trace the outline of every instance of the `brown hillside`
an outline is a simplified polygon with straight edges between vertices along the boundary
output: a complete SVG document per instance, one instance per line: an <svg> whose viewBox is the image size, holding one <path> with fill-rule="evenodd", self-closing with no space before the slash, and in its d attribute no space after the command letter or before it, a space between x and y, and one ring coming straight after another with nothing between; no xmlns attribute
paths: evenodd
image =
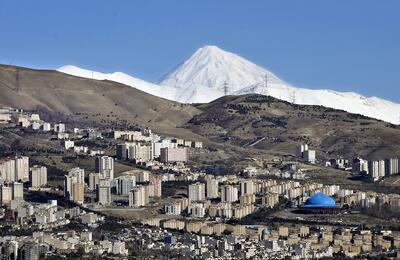
<svg viewBox="0 0 400 260"><path fill-rule="evenodd" d="M400 131L399 127L377 120L339 110L332 109L320 106L314 106L296 105L270 97L252 94L240 96L227 96L206 104L197 105L203 112L192 119L186 126L193 131L214 141L225 142L245 147L249 147L257 141L262 140L251 147L294 154L295 145L301 142L307 143L313 148L321 152L324 158L339 155L343 155L351 157L359 155L369 158L382 158L400 155Z"/></svg>
<svg viewBox="0 0 400 260"><path fill-rule="evenodd" d="M35 70L12 66L0 65L0 105L9 106L31 110L38 110L48 115L86 124L100 124L108 127L129 126L149 126L157 132L206 142L210 141L218 147L238 153L255 154L266 151L289 154L293 154L295 145L302 142L308 143L312 148L316 149L323 158L341 155L350 157L359 155L369 158L382 158L400 155L400 132L399 127L380 121L338 110L317 106L296 105L273 98L259 95L227 96L206 104L200 104L195 106L182 104L153 96L131 87L114 82L93 80L72 76L55 71Z"/></svg>
<svg viewBox="0 0 400 260"><path fill-rule="evenodd" d="M100 121L105 123L109 122L126 120L142 126L147 126L168 131L187 122L192 116L199 112L196 108L150 95L134 88L114 82L93 80L72 76L55 71L29 69L12 66L0 65L0 105L10 106L29 110L38 109L52 113L69 116L80 119Z"/></svg>

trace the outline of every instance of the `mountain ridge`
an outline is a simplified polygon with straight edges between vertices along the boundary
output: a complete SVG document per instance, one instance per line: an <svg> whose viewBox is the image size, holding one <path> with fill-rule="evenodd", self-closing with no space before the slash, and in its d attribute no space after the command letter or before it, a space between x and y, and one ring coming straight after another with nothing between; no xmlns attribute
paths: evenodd
<svg viewBox="0 0 400 260"><path fill-rule="evenodd" d="M50 70L37 70L5 65L0 65L0 105L37 111L45 119L49 117L51 122L63 121L79 127L84 126L93 126L109 130L114 128L133 129L140 127L149 127L158 133L190 140L202 140L208 147L217 148L219 156L225 154L234 157L238 154L248 157L254 154L270 155L276 153L293 154L295 144L304 142L317 149L322 159L338 155L345 156L365 156L369 158L390 158L386 156L400 155L400 130L397 126L363 116L320 106L298 105L271 97L257 94L250 94L235 96L225 96L207 104L183 104L157 97L123 84L107 80L97 80L78 77ZM245 145L264 137L263 141L251 148ZM213 158L214 154L209 154L207 158Z"/></svg>
<svg viewBox="0 0 400 260"><path fill-rule="evenodd" d="M354 92L341 92L328 89L310 89L296 87L280 79L273 73L235 54L222 50L215 46L206 46L199 49L192 55L159 81L160 85L144 81L125 74L116 72L108 74L93 72L75 67L61 67L59 71L77 76L90 78L94 77L100 80L106 79L118 82L137 88L150 94L183 103L205 103L210 102L227 94L238 95L253 93L267 95L290 102L303 105L321 105L327 107L344 110L351 113L355 113L382 120L395 124L400 124L400 104L376 97L367 97ZM224 89L225 81L228 92Z"/></svg>

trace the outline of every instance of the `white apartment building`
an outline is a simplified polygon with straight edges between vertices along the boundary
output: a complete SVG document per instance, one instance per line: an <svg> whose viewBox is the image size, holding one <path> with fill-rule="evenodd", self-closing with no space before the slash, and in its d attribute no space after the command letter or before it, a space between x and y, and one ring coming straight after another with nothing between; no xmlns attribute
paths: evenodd
<svg viewBox="0 0 400 260"><path fill-rule="evenodd" d="M22 180L23 181L28 181L29 179L29 157L23 156L18 156L13 159L9 159L1 161L0 162L0 178L10 182Z"/></svg>
<svg viewBox="0 0 400 260"><path fill-rule="evenodd" d="M379 161L368 161L368 167L369 177L371 181L376 181L378 180L380 175L379 172L380 167L379 166Z"/></svg>
<svg viewBox="0 0 400 260"><path fill-rule="evenodd" d="M31 114L30 116L30 120L33 121L40 121L40 117L39 114Z"/></svg>
<svg viewBox="0 0 400 260"><path fill-rule="evenodd" d="M228 185L223 185L221 189L221 202L234 202L238 201L238 189L236 186Z"/></svg>
<svg viewBox="0 0 400 260"><path fill-rule="evenodd" d="M1 179L8 181L15 181L15 175L16 177L15 170L16 166L15 165L15 160L3 160L5 161L0 161L0 175Z"/></svg>
<svg viewBox="0 0 400 260"><path fill-rule="evenodd" d="M219 196L218 192L219 182L218 180L212 177L208 177L206 180L207 193L206 193L207 198L211 199L216 198L220 197Z"/></svg>
<svg viewBox="0 0 400 260"><path fill-rule="evenodd" d="M57 139L60 140L66 140L70 138L70 137L69 133L60 132L62 133L57 133Z"/></svg>
<svg viewBox="0 0 400 260"><path fill-rule="evenodd" d="M100 177L99 178L99 173L93 173L93 172L89 174L89 190L93 190L91 191L97 190L97 186L99 185L99 181Z"/></svg>
<svg viewBox="0 0 400 260"><path fill-rule="evenodd" d="M149 182L150 180L150 173L147 171L142 171L140 172L135 172L134 177L135 175L136 181L136 182L140 183Z"/></svg>
<svg viewBox="0 0 400 260"><path fill-rule="evenodd" d="M83 194L84 176L84 169L82 169L78 167L71 169L67 175L65 175L64 192L65 198L66 196L69 200L83 202L83 197L82 199ZM79 185L74 185L76 184L81 184Z"/></svg>
<svg viewBox="0 0 400 260"><path fill-rule="evenodd" d="M7 186L2 184L1 186L0 184L0 204L1 206L5 205L9 205L11 202L13 195L12 188L11 186Z"/></svg>
<svg viewBox="0 0 400 260"><path fill-rule="evenodd" d="M114 158L107 156L101 156L96 158L95 166L96 170L99 174L100 179L106 179L110 180L114 179Z"/></svg>
<svg viewBox="0 0 400 260"><path fill-rule="evenodd" d="M152 176L150 179L150 183L153 187L153 196L156 197L161 197L162 195L162 183L161 178Z"/></svg>
<svg viewBox="0 0 400 260"><path fill-rule="evenodd" d="M352 172L355 173L359 174L360 173L364 173L368 174L368 161L361 158L356 158L353 160L352 167Z"/></svg>
<svg viewBox="0 0 400 260"><path fill-rule="evenodd" d="M127 175L129 176L121 176L115 179L116 193L119 195L128 195L131 190L136 186L136 177L131 175Z"/></svg>
<svg viewBox="0 0 400 260"><path fill-rule="evenodd" d="M160 151L160 161L165 163L182 162L187 162L189 157L188 155L188 151L187 147L179 147L177 148L161 148Z"/></svg>
<svg viewBox="0 0 400 260"><path fill-rule="evenodd" d="M153 158L153 151L152 146L148 145L144 145L139 143L127 142L126 142L122 144L117 144L117 158L122 159L129 159L134 160L137 162L147 162L152 160Z"/></svg>
<svg viewBox="0 0 400 260"><path fill-rule="evenodd" d="M34 188L39 188L47 185L47 168L43 166L40 166L36 165L30 168L30 179L31 187Z"/></svg>
<svg viewBox="0 0 400 260"><path fill-rule="evenodd" d="M198 201L205 200L205 184L203 183L198 182L188 186L188 195L189 201Z"/></svg>
<svg viewBox="0 0 400 260"><path fill-rule="evenodd" d="M58 123L60 124L55 124L54 127L54 131L58 133L64 133L66 129L65 124L63 123Z"/></svg>
<svg viewBox="0 0 400 260"><path fill-rule="evenodd" d="M388 176L400 173L399 168L399 159L395 158L390 158L392 159L386 159L385 162L385 174Z"/></svg>
<svg viewBox="0 0 400 260"><path fill-rule="evenodd" d="M385 177L386 173L385 172L386 167L385 164L385 160L379 160L378 164L379 166L379 178Z"/></svg>
<svg viewBox="0 0 400 260"><path fill-rule="evenodd" d="M47 122L43 122L42 126L41 124L41 129L42 131L46 131L46 132L51 130L51 124Z"/></svg>
<svg viewBox="0 0 400 260"><path fill-rule="evenodd" d="M316 154L315 150L309 150L309 148L307 144L301 144L296 146L296 157L302 159L303 159L308 162L314 164L316 160Z"/></svg>
<svg viewBox="0 0 400 260"><path fill-rule="evenodd" d="M193 203L188 206L188 212L191 217L198 218L204 218L205 214L205 210L206 210L203 204L201 203Z"/></svg>
<svg viewBox="0 0 400 260"><path fill-rule="evenodd" d="M304 158L304 154L303 153L308 150L308 145L306 144L299 144L301 145L297 145L296 148L296 157L299 158Z"/></svg>
<svg viewBox="0 0 400 260"><path fill-rule="evenodd" d="M115 130L113 133L114 139L120 139L128 141L152 141L153 139L153 135L151 132L151 130L141 131L123 131Z"/></svg>
<svg viewBox="0 0 400 260"><path fill-rule="evenodd" d="M148 192L144 186L137 186L133 188L131 192L129 192L129 206L132 207L141 207L147 205L149 200Z"/></svg>
<svg viewBox="0 0 400 260"><path fill-rule="evenodd" d="M17 181L21 180L24 181L28 181L29 179L29 157L25 156L19 156L15 158L15 180Z"/></svg>
<svg viewBox="0 0 400 260"><path fill-rule="evenodd" d="M89 150L87 146L74 146L74 152L76 153L80 153L87 154Z"/></svg>
<svg viewBox="0 0 400 260"><path fill-rule="evenodd" d="M13 182L12 187L12 196L13 200L23 200L23 183L17 182Z"/></svg>
<svg viewBox="0 0 400 260"><path fill-rule="evenodd" d="M42 125L38 122L32 122L30 126L31 128L31 129L35 130L39 130L41 126Z"/></svg>
<svg viewBox="0 0 400 260"><path fill-rule="evenodd" d="M307 150L303 153L304 155L304 160L312 164L314 164L316 161L316 151L314 150Z"/></svg>
<svg viewBox="0 0 400 260"><path fill-rule="evenodd" d="M180 215L182 211L181 206L182 205L178 202L174 203L166 204L164 208L165 214L170 215Z"/></svg>
<svg viewBox="0 0 400 260"><path fill-rule="evenodd" d="M6 185L4 184L0 184L0 205L9 205L13 201L19 200L23 200L23 183L15 182Z"/></svg>
<svg viewBox="0 0 400 260"><path fill-rule="evenodd" d="M61 143L63 147L67 150L73 148L74 146L74 141L72 140L62 140Z"/></svg>
<svg viewBox="0 0 400 260"><path fill-rule="evenodd" d="M253 180L244 180L240 182L240 195L250 194L254 194L255 193L255 189L254 185Z"/></svg>
<svg viewBox="0 0 400 260"><path fill-rule="evenodd" d="M110 180L108 179L100 179L97 188L97 198L98 204L103 205L103 206L111 204L112 200L111 195L111 191Z"/></svg>
<svg viewBox="0 0 400 260"><path fill-rule="evenodd" d="M159 157L161 153L161 149L164 148L171 148L169 149L177 148L179 144L171 142L171 140L169 139L164 139L156 142L154 142L152 143L153 149L153 156L154 158L158 158Z"/></svg>

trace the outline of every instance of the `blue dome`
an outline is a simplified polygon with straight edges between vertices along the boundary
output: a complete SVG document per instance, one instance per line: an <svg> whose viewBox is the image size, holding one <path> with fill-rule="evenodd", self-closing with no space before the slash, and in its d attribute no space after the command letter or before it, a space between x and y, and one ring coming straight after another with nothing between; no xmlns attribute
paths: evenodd
<svg viewBox="0 0 400 260"><path fill-rule="evenodd" d="M328 196L323 193L320 192L315 194L314 195L307 199L304 205L304 207L329 207L336 206L336 202L329 196Z"/></svg>

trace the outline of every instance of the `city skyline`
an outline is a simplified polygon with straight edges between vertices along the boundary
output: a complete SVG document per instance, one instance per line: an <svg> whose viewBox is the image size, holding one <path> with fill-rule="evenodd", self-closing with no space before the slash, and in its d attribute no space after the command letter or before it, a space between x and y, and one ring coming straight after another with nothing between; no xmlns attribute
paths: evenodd
<svg viewBox="0 0 400 260"><path fill-rule="evenodd" d="M400 93L398 71L400 67L399 1L389 0L378 3L371 0L337 1L228 0L108 1L103 0L71 1L5 1L0 2L0 258L17 260L62 259L367 259L400 259Z"/></svg>

